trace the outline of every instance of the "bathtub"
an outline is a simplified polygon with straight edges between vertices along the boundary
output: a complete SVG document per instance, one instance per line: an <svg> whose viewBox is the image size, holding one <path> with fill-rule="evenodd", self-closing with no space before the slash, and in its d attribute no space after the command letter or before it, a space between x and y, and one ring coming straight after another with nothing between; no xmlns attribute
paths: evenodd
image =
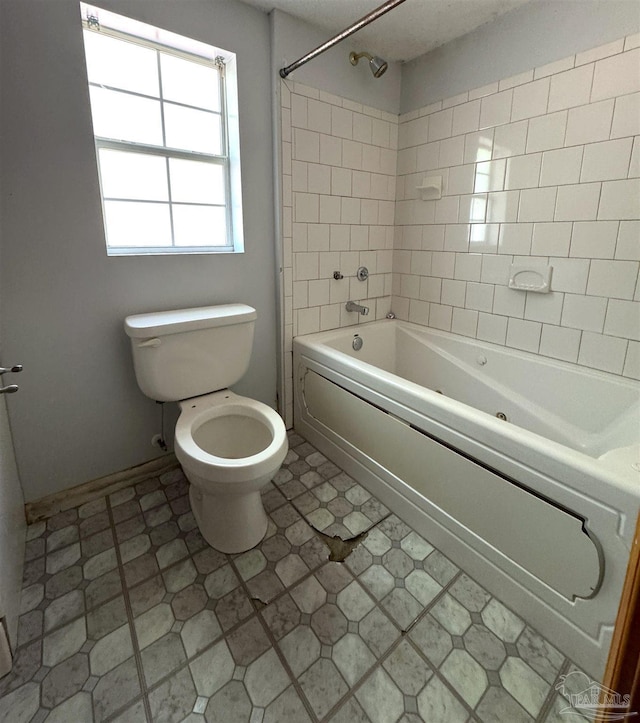
<svg viewBox="0 0 640 723"><path fill-rule="evenodd" d="M449 557L508 604L594 677L601 677L611 639L640 503L640 383L394 319L294 338L295 428L443 551Z"/></svg>

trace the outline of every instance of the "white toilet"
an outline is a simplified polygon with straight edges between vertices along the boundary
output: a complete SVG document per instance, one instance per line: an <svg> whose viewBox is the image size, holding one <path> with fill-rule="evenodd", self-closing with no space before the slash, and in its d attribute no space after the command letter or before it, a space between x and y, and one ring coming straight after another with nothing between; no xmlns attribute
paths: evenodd
<svg viewBox="0 0 640 723"><path fill-rule="evenodd" d="M178 401L181 412L175 429L175 452L190 483L191 506L200 531L209 544L222 552L236 553L251 549L265 536L268 522L261 500L261 489L273 478L289 450L284 422L275 411L261 402L234 394L227 387L239 381L248 369L252 349L256 310L241 303L128 316L125 321L126 333L131 339L136 378L143 393L156 401Z"/></svg>

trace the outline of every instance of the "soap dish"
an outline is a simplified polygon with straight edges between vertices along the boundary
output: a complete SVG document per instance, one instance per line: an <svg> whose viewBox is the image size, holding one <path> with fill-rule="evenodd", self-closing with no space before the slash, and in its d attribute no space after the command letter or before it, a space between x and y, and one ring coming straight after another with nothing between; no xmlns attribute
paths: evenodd
<svg viewBox="0 0 640 723"><path fill-rule="evenodd" d="M553 267L549 265L545 266L533 266L519 265L511 264L509 272L509 278L508 287L512 289L527 291L538 293L550 293L550 283Z"/></svg>

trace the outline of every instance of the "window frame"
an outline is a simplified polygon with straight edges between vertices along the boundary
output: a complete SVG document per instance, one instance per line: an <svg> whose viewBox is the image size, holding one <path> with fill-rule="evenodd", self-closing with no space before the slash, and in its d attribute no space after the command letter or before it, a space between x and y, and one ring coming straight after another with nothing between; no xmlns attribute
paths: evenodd
<svg viewBox="0 0 640 723"><path fill-rule="evenodd" d="M87 77L89 93L93 87L159 102L163 141L163 146L98 136L94 131L94 138L107 256L168 256L237 253L244 252L237 101L237 78L235 54L157 28L110 12L91 7L81 2L82 32L93 32L155 51L158 68L158 97L138 92L94 82ZM220 111L207 111L220 117L221 154L192 151L166 145L165 103L200 112L208 110L187 103L163 99L161 53L217 70ZM103 185L100 153L102 149L164 158L167 170L167 201L160 201L105 196ZM168 206L172 246L134 246L122 247L109 245L106 207L108 201L160 204ZM204 162L223 167L225 203L219 204L173 201L171 189L170 159ZM213 246L176 246L173 214L175 207L191 205L225 209L225 244ZM157 35L153 40L133 31L137 29ZM201 54L190 49L183 49L186 44L207 51ZM158 35L177 42L181 47L159 40ZM130 25L133 30L112 27L116 24ZM85 48L85 66L87 60Z"/></svg>

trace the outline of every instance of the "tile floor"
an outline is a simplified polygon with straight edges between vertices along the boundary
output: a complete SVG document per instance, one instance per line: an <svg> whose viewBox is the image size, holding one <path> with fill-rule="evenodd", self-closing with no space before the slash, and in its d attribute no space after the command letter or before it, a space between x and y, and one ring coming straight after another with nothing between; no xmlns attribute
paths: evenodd
<svg viewBox="0 0 640 723"><path fill-rule="evenodd" d="M178 469L29 527L18 648L13 672L0 681L0 721L46 723L203 721L226 723L406 723L580 721L581 716L560 714L569 704L555 692L554 682L573 667L568 659L303 439L291 433L289 457L263 497L271 521L265 540L250 552L228 556L211 549L200 536L190 510L185 479ZM330 551L321 532L346 538L362 535L344 562L329 561Z"/></svg>

